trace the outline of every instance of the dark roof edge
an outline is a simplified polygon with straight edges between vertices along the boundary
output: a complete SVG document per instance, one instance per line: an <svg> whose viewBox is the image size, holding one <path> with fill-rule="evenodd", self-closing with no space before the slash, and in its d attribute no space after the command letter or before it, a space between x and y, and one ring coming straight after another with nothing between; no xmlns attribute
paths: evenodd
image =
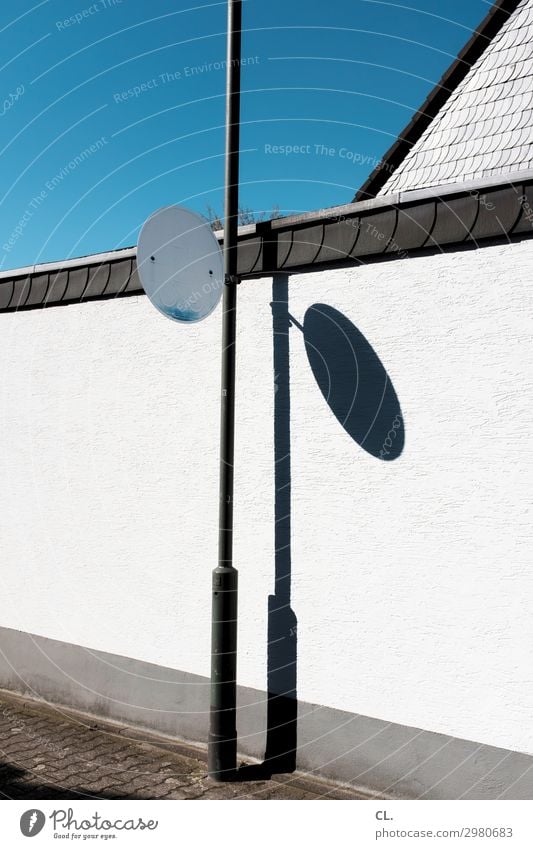
<svg viewBox="0 0 533 849"><path fill-rule="evenodd" d="M367 212L375 212L427 199L440 200L450 196L471 193L476 194L490 189L521 185L533 180L533 168L504 175L498 175L460 183L456 182L436 187L428 187L417 190L407 190L366 200L312 211L238 227L239 242L260 234L268 227L275 232L302 225L322 224L338 217L352 218L360 217ZM0 280L24 278L30 275L53 273L91 266L99 266L108 262L115 262L136 257L137 247L133 246L99 253L0 271ZM223 230L219 230L214 232L220 244L223 245Z"/></svg>
<svg viewBox="0 0 533 849"><path fill-rule="evenodd" d="M4 279L25 276L32 274L48 273L73 268L84 267L90 265L102 264L108 261L114 261L136 256L136 246L132 246L126 248L113 250L59 261L43 263L32 265L10 270L0 271L0 282Z"/></svg>
<svg viewBox="0 0 533 849"><path fill-rule="evenodd" d="M533 170L512 173L505 181L502 177L415 191L407 191L371 200L287 218L271 220L240 228L238 246L238 274L244 279L271 276L276 273L292 274L365 264L383 259L398 260L423 251L441 251L449 247L468 245L475 247L485 240L510 240L515 237L533 236ZM3 272L0 278L0 312L32 309L142 294L143 290L138 276L135 247L65 261Z"/></svg>
<svg viewBox="0 0 533 849"><path fill-rule="evenodd" d="M467 74L473 65L481 56L492 40L519 4L520 0L496 0L489 12L457 57L428 96L423 104L410 121L354 196L354 202L375 197L390 177L403 161L409 152L448 100L451 95Z"/></svg>

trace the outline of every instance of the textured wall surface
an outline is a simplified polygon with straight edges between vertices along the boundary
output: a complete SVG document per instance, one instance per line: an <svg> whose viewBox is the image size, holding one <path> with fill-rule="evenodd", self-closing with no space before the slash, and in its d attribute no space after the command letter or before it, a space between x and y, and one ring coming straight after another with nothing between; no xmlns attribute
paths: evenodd
<svg viewBox="0 0 533 849"><path fill-rule="evenodd" d="M530 723L533 706L533 627L531 617L531 427L530 310L533 245L532 241L395 261L289 278L290 376L278 324L274 370L271 279L241 284L239 310L235 561L240 573L239 682L246 687L266 689L268 596L274 592L275 459L286 489L277 495L284 533L288 534L286 491L290 493L290 543L278 564L286 570L291 559L291 603L298 660L298 697L306 702L533 754ZM0 417L0 531L2 542L0 625L204 676L209 672L210 572L216 561L220 310L198 326L180 327L160 317L143 297L0 315L1 412ZM387 416L401 409L401 427L388 436ZM275 298L283 313L283 284L276 285Z"/></svg>

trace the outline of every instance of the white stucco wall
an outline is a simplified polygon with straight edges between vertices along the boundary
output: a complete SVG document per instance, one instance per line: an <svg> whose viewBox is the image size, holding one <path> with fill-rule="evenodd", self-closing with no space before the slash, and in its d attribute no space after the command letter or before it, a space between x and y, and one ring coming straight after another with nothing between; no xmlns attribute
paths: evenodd
<svg viewBox="0 0 533 849"><path fill-rule="evenodd" d="M533 710L532 535L528 520L532 488L530 324L533 242L527 242L291 277L290 312L300 323L308 306L318 301L339 309L359 328L378 354L396 389L405 420L406 438L403 455L388 464L364 452L340 426L316 385L299 328L291 328L292 604L298 620L298 695L302 700L533 754L530 721ZM209 674L210 571L216 563L218 472L220 310L199 326L180 327L159 316L144 297L1 315L0 512L0 625L205 675ZM239 293L238 396L235 563L240 573L239 681L242 685L266 689L267 595L273 591L274 456L271 280L242 283Z"/></svg>

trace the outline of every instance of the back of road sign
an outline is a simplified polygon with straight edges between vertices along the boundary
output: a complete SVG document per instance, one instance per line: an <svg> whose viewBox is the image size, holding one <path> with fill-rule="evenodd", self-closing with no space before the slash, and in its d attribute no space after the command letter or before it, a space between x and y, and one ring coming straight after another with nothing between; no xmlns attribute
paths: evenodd
<svg viewBox="0 0 533 849"><path fill-rule="evenodd" d="M169 206L157 210L144 223L139 236L137 250L137 269L143 287L152 304L164 315L176 321L188 323L198 321L208 316L216 307L221 297L224 277L222 252L207 220L196 213L178 206Z"/></svg>

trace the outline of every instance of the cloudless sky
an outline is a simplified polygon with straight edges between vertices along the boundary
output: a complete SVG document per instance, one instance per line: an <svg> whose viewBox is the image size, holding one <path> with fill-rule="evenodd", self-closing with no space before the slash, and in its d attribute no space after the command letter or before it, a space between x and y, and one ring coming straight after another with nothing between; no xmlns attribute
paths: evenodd
<svg viewBox="0 0 533 849"><path fill-rule="evenodd" d="M189 0L40 0L1 4L0 18L2 102L0 106L0 249L1 269L82 255L135 244L141 223L157 207L178 203L205 213L208 205L222 213L225 72L220 66L225 57L226 3ZM488 0L332 0L316 3L299 0L244 0L243 9L241 204L261 212L277 205L283 214L350 202L358 188L490 9Z"/></svg>

